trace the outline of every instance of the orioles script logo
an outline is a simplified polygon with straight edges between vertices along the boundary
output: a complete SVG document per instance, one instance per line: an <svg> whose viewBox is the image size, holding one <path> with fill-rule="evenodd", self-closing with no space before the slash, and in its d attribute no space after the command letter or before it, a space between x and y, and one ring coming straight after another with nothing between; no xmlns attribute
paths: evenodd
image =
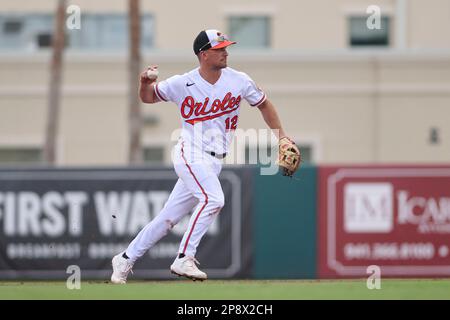
<svg viewBox="0 0 450 320"><path fill-rule="evenodd" d="M228 92L222 100L218 99L214 100L214 101L208 111L209 97L205 98L204 102L196 102L192 96L187 96L184 100L181 106L181 114L184 119L187 119L194 115L197 118L190 119L185 121L193 125L197 122L200 122L216 118L221 116L232 112L238 109L241 99L240 95L236 98L232 96L231 92Z"/></svg>

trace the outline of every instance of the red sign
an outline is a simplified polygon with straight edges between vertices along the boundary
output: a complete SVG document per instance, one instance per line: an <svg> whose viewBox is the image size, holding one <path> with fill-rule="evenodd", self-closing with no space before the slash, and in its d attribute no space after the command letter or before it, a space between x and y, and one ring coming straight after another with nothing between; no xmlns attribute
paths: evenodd
<svg viewBox="0 0 450 320"><path fill-rule="evenodd" d="M367 276L367 266L376 265L380 267L382 276L450 276L450 167L425 167L373 166L371 167L320 167L319 172L319 228L318 232L319 242L319 277L324 278Z"/></svg>

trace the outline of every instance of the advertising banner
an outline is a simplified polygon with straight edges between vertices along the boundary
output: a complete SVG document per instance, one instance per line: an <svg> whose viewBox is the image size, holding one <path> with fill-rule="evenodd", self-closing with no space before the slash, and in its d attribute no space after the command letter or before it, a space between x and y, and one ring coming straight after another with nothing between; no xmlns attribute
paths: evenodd
<svg viewBox="0 0 450 320"><path fill-rule="evenodd" d="M320 167L319 172L319 228L318 232L319 252L319 277L323 278L367 276L367 268L372 265L379 266L382 276L409 277L450 276L450 167L374 166L370 167Z"/></svg>
<svg viewBox="0 0 450 320"><path fill-rule="evenodd" d="M72 265L79 266L83 278L109 279L111 272L111 258L123 250L144 226L160 212L178 178L172 169L156 168L136 169L91 169L19 170L0 170L0 279L54 279L67 278L66 269ZM201 268L212 278L223 278L249 276L251 265L251 230L250 215L251 197L242 197L242 191L251 188L251 171L243 169L223 169L220 178L225 197L225 206L207 232L199 246L196 258L202 263ZM133 269L133 279L171 278L169 267L177 254L179 245L189 220L190 214L173 227L165 237L136 263Z"/></svg>

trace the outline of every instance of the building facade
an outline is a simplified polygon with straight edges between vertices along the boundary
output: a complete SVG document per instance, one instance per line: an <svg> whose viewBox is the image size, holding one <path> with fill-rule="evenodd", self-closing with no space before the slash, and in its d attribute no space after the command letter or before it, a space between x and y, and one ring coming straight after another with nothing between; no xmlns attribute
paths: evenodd
<svg viewBox="0 0 450 320"><path fill-rule="evenodd" d="M197 67L197 60L192 51L192 41L199 31L206 28L218 28L229 34L238 44L229 50L229 66L249 73L276 106L286 130L303 148L306 160L315 163L444 163L450 161L450 48L450 0L393 0L375 1L335 0L229 1L225 3L203 0L188 2L171 0L158 2L141 0L142 65L159 64L161 80ZM57 138L57 164L61 166L108 165L126 165L128 160L128 139L127 0L95 1L67 1L80 9L80 29L67 29L68 41L65 49L59 134ZM29 3L4 0L0 6L0 163L40 163L44 143L48 99L50 50L54 13L57 1L37 1ZM171 146L175 143L180 122L177 106L167 103L142 105L143 123L142 137L144 157L148 163L170 163ZM266 125L258 111L243 103L239 123L241 130L265 129ZM254 142L235 148L236 153L257 148Z"/></svg>

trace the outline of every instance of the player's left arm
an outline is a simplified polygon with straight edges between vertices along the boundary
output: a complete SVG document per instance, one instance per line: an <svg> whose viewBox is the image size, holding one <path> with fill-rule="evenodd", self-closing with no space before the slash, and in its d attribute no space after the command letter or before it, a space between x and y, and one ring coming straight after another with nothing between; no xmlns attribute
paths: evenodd
<svg viewBox="0 0 450 320"><path fill-rule="evenodd" d="M263 103L261 103L258 107L261 112L265 122L274 133L277 137L279 139L286 136L286 134L283 128L282 127L280 119L274 106L269 100L270 99L266 99Z"/></svg>

